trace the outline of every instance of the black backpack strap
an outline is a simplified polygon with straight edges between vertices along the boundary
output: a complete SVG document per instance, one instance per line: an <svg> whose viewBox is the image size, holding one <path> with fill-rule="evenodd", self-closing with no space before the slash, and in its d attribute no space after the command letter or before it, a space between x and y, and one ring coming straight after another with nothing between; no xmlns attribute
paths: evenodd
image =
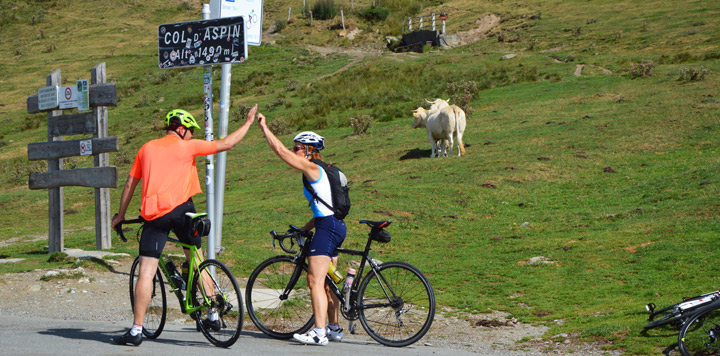
<svg viewBox="0 0 720 356"><path fill-rule="evenodd" d="M315 200L319 201L324 204L327 208L331 210L332 210L334 214L336 212L334 208L318 196L310 183L304 175L302 175L302 178L304 186L313 197ZM319 160L311 159L311 161L319 165L320 167L324 172L324 174L328 174L326 170L322 168L325 164L325 166L327 165L323 162ZM311 202L308 204L311 205Z"/></svg>

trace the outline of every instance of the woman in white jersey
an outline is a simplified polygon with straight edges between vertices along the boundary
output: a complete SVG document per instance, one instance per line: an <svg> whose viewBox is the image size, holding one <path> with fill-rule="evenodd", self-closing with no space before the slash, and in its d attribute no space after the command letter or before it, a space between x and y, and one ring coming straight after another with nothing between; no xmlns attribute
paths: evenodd
<svg viewBox="0 0 720 356"><path fill-rule="evenodd" d="M332 210L318 201L303 187L304 194L310 203L314 215L301 230L308 231L314 228L315 233L310 246L308 261L309 266L308 277L315 320L315 327L306 334L295 334L294 339L304 344L327 345L328 340L339 341L344 337L338 323L339 300L325 285L325 277L328 272L331 262L337 266L338 259L336 249L340 247L346 236L346 227L344 222L336 218ZM258 113L258 123L271 149L284 161L293 168L301 171L320 199L331 204L330 184L325 171L310 159L323 160L320 152L324 147L324 138L313 132L308 131L302 132L295 137L292 151L287 149L282 143L268 128L263 114Z"/></svg>

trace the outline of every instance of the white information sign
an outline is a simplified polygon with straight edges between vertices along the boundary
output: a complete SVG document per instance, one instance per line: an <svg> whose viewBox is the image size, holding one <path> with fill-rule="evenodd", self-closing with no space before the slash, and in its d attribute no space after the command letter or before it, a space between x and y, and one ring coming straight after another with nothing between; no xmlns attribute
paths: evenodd
<svg viewBox="0 0 720 356"><path fill-rule="evenodd" d="M211 18L219 18L240 16L244 16L246 40L248 45L258 46L261 44L262 24L263 0L210 0Z"/></svg>
<svg viewBox="0 0 720 356"><path fill-rule="evenodd" d="M78 107L78 99L79 97L76 86L61 86L59 92L59 109L65 109L74 108Z"/></svg>
<svg viewBox="0 0 720 356"><path fill-rule="evenodd" d="M57 108L59 104L58 99L58 86L49 86L38 89L38 107L39 111L53 109Z"/></svg>
<svg viewBox="0 0 720 356"><path fill-rule="evenodd" d="M92 140L88 139L89 140L81 140L80 143L80 154L81 156L92 155Z"/></svg>

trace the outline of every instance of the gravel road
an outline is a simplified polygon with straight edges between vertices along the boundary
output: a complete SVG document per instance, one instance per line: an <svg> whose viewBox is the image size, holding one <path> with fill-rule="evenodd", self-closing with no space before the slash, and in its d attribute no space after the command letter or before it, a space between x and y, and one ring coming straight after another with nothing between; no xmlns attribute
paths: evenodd
<svg viewBox="0 0 720 356"><path fill-rule="evenodd" d="M132 258L120 256L115 260L108 261L115 270L111 272L98 267L57 270L38 269L30 272L5 274L0 282L0 316L25 317L38 317L62 320L78 320L120 322L124 321L130 326L132 319L131 308L128 295L128 276ZM433 348L468 351L484 355L611 355L619 355L619 352L602 351L600 345L581 343L571 336L562 335L546 340L542 338L547 329L543 326L533 326L506 319L504 313L481 314L462 317L446 317L443 312L449 310L440 306L430 332L418 343L428 348L429 354ZM168 324L191 325L191 319L179 313L177 303L173 300L169 300ZM346 338L371 339L358 327L358 335L347 335ZM247 316L243 328L247 330L256 330ZM72 278L47 277L57 273L76 275ZM71 253L83 258L83 251ZM244 278L238 278L239 283L244 287ZM87 251L87 255L98 251Z"/></svg>

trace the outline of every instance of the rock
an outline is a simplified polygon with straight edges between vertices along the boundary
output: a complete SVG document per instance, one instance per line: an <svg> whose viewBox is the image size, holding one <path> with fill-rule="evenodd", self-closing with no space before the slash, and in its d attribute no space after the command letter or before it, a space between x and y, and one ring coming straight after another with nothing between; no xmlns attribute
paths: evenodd
<svg viewBox="0 0 720 356"><path fill-rule="evenodd" d="M518 55L514 54L508 54L503 56L502 55L501 60L505 60L514 58Z"/></svg>
<svg viewBox="0 0 720 356"><path fill-rule="evenodd" d="M24 258L8 258L6 259L0 259L0 263L12 263L19 262L25 260Z"/></svg>

